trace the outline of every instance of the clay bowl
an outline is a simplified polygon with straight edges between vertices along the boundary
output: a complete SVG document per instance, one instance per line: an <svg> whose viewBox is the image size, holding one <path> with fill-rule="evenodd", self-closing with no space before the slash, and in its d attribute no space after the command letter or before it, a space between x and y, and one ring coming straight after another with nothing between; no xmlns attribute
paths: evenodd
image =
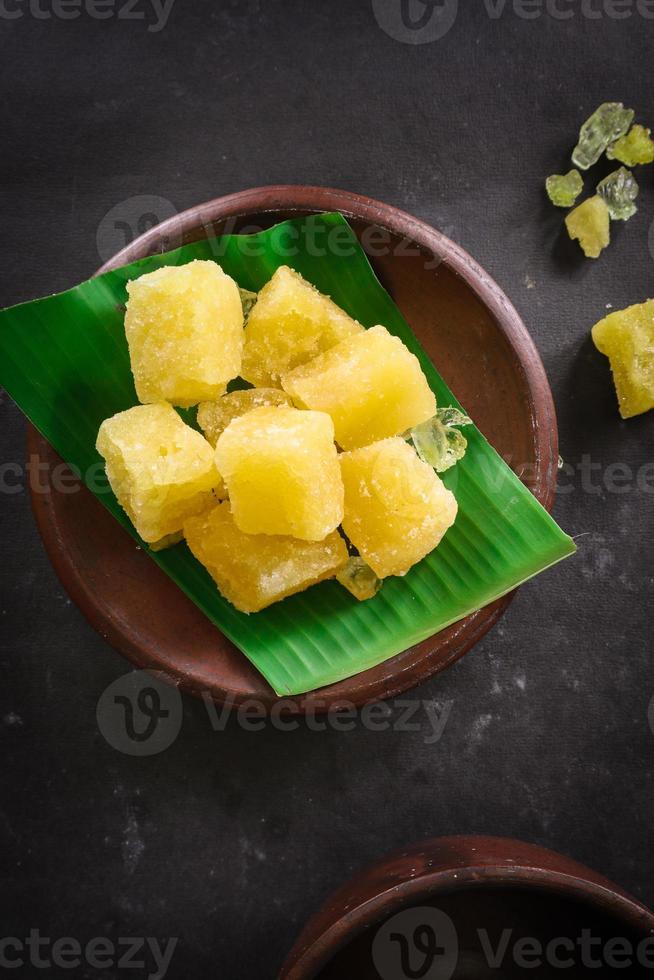
<svg viewBox="0 0 654 980"><path fill-rule="evenodd" d="M644 976L648 971L638 966L638 955L649 957L650 972L654 961L654 915L607 879L567 858L541 847L510 840L475 836L446 838L427 841L395 854L356 877L335 894L305 928L281 972L279 980L344 980L405 980L408 976L442 980L476 980L511 977L607 976L617 947L605 945L612 940L624 940L632 945L634 968L619 969L622 976ZM580 944L585 929L602 942L593 944L590 956L601 959L602 967L585 967ZM534 962L539 950L531 954L531 966L525 966L520 940L533 939L542 949L540 966ZM512 930L501 964L489 959L486 950L499 951L503 930ZM574 963L565 968L556 961L573 956Z"/></svg>
<svg viewBox="0 0 654 980"><path fill-rule="evenodd" d="M300 186L278 186L250 190L214 200L176 216L149 230L103 266L100 273L144 256L208 236L264 228L289 217L324 211L339 211L348 217L364 244L379 277L391 293L438 368L495 448L511 463L544 506L550 508L554 500L558 452L556 421L552 398L540 358L520 318L502 291L463 250L426 224L390 206L349 192ZM194 695L206 691L216 702L238 704L253 697L270 709L279 699L245 657L220 633L147 556L138 549L89 491L62 493L49 484L45 493L32 491L33 510L49 556L70 595L102 635L138 667L158 669L175 684ZM284 704L290 712L323 711L342 703L358 705L400 693L448 666L473 646L499 618L511 600L509 595L370 671ZM48 474L61 460L34 429L29 430L28 451Z"/></svg>

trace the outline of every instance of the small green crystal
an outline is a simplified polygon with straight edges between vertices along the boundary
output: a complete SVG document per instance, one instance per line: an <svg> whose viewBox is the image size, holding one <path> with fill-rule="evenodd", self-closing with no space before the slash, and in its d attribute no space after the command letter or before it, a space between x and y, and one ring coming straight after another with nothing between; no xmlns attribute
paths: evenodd
<svg viewBox="0 0 654 980"><path fill-rule="evenodd" d="M572 154L572 162L582 170L586 170L598 161L600 157L609 145L626 134L633 121L634 111L630 109L625 109L623 103L608 102L602 104L586 121L580 129L579 140Z"/></svg>
<svg viewBox="0 0 654 980"><path fill-rule="evenodd" d="M648 164L654 162L654 142L651 138L651 130L637 124L631 128L628 134L622 137L608 147L606 152L609 159L616 159L627 166L632 167L641 164Z"/></svg>
<svg viewBox="0 0 654 980"><path fill-rule="evenodd" d="M626 167L622 167L610 174L598 183L597 190L606 203L611 219L626 221L637 212L637 208L634 202L639 192L639 187L631 172Z"/></svg>
<svg viewBox="0 0 654 980"><path fill-rule="evenodd" d="M342 585L359 601L364 601L375 596L381 587L382 581L360 556L351 556L347 562L336 574L337 581Z"/></svg>
<svg viewBox="0 0 654 980"><path fill-rule="evenodd" d="M567 174L563 175L554 174L548 177L545 182L546 190L549 198L553 204L559 207L571 207L583 189L583 181L579 172L575 169L571 169Z"/></svg>
<svg viewBox="0 0 654 980"><path fill-rule="evenodd" d="M455 407L451 406L437 409L437 417L443 425L448 427L459 426L465 426L473 424L472 419Z"/></svg>
<svg viewBox="0 0 654 980"><path fill-rule="evenodd" d="M258 293L239 287L239 291L243 309L244 320L247 322L251 310L257 301Z"/></svg>
<svg viewBox="0 0 654 980"><path fill-rule="evenodd" d="M471 425L472 420L455 407L437 409L437 415L410 430L410 435L417 453L422 460L430 465L438 472L443 472L455 465L466 454L467 440L456 426Z"/></svg>

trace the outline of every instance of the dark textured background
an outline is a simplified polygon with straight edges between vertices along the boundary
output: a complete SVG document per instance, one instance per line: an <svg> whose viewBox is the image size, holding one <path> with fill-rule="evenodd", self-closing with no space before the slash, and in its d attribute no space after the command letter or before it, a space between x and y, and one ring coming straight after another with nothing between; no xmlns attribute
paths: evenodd
<svg viewBox="0 0 654 980"><path fill-rule="evenodd" d="M202 704L185 699L183 734L166 753L143 761L122 756L107 745L95 726L98 695L129 667L90 627L66 597L42 549L25 492L2 496L0 735L1 743L2 935L95 936L179 936L170 978L271 978L307 917L342 879L390 849L423 836L467 832L510 835L549 845L590 864L654 905L654 858L651 835L654 736L646 718L654 687L651 666L653 492L637 491L637 475L651 458L654 416L619 421L605 363L588 342L589 328L611 302L616 309L654 294L648 236L654 213L653 169L641 168L641 209L598 262L584 262L558 238L562 214L546 205L543 176L564 166L579 123L603 99L621 99L635 107L642 122L654 124L651 64L654 22L636 14L618 21L596 0L563 22L547 14L526 21L507 3L500 17L490 18L483 3L466 1L445 38L419 46L400 43L379 29L369 0L177 0L165 30L148 33L144 21L37 19L24 4L19 20L0 19L2 102L0 302L4 305L67 287L93 273L107 244L98 229L108 210L135 195L155 193L179 209L231 191L273 182L327 184L371 195L426 219L468 249L509 293L541 350L559 411L562 455L574 467L589 453L595 493L575 474L557 503L557 518L579 541L580 555L523 587L502 623L466 659L409 696L455 702L442 740L430 747L423 732L281 733L212 732ZM23 461L25 423L6 397L0 408L2 461ZM633 476L617 494L606 489L606 466L624 460Z"/></svg>

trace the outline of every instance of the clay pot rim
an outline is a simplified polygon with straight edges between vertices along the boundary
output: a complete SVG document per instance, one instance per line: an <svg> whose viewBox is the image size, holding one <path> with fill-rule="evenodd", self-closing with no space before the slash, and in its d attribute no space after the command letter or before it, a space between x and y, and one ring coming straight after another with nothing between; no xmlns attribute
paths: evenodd
<svg viewBox="0 0 654 980"><path fill-rule="evenodd" d="M592 870L549 849L512 839L463 835L452 837L429 839L392 854L364 870L335 892L309 921L292 950L280 974L280 980L310 980L333 959L336 954L367 927L372 927L418 898L432 901L435 897L470 888L489 889L516 888L580 900L599 911L614 915L628 927L643 934L643 938L654 935L654 914L623 890ZM455 848L470 854L485 846L506 852L506 857L495 862L481 861L424 871L395 883L388 882L369 898L358 900L356 892L381 877L402 859L441 849ZM350 888L352 904L342 915L334 916ZM525 855L533 854L533 860L523 859L512 861L508 856L515 847ZM568 871L543 866L548 859L561 867L567 865ZM334 919L325 929L320 928L321 917Z"/></svg>

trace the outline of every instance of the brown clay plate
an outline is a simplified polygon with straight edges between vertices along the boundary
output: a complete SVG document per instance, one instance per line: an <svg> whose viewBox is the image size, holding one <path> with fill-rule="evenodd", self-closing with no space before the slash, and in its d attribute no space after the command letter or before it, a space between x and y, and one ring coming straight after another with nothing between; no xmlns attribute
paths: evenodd
<svg viewBox="0 0 654 980"><path fill-rule="evenodd" d="M516 311L496 284L463 250L428 225L395 208L349 192L300 186L273 186L241 192L195 207L149 230L103 266L100 273L145 256L214 235L261 230L288 218L319 212L339 211L350 220L380 279L414 329L419 341L495 449L513 466L538 499L549 510L554 500L558 454L556 420L551 394L540 358ZM217 702L239 704L253 698L270 708L281 700L242 654L134 543L90 492L68 493L53 485L52 474L61 462L47 442L31 426L28 435L29 455L47 476L44 487L32 488L33 510L49 555L66 589L88 618L107 640L138 666L158 670L184 690L196 695L206 692ZM512 598L507 596L376 667L344 681L293 699L284 699L284 708L293 712L322 711L341 704L355 705L398 694L447 667L473 646L501 616Z"/></svg>

